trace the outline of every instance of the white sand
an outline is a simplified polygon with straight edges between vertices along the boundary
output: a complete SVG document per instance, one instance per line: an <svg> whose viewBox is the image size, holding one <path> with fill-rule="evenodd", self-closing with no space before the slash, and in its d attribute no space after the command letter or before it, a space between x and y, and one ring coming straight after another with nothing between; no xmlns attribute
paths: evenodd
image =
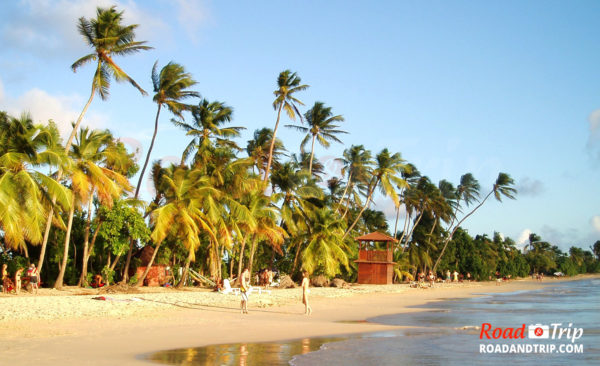
<svg viewBox="0 0 600 366"><path fill-rule="evenodd" d="M150 363L137 357L141 354L162 350L222 343L266 341L383 330L391 327L378 324L339 323L340 320L361 320L374 316L419 310L407 307L441 299L471 296L475 293L526 290L554 283L558 280L548 280L541 283L528 280L522 280L496 286L493 282L479 283L445 284L432 289L414 289L404 285L357 285L347 289L325 288L311 288L310 298L314 313L311 317L304 316L300 289L275 289L269 294L252 294L249 303L250 315L241 315L239 311L239 296L225 295L204 290L144 289L140 294L103 294L113 301L92 300L98 295L96 290L69 288L65 291L42 289L38 295L0 295L0 365L141 365Z"/></svg>

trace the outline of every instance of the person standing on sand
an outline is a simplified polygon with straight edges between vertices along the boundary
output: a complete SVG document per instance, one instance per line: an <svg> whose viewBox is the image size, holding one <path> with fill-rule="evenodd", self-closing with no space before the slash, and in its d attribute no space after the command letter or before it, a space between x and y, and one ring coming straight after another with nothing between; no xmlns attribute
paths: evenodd
<svg viewBox="0 0 600 366"><path fill-rule="evenodd" d="M244 268L244 269L241 275L241 285L240 289L241 299L241 313L244 314L248 314L247 306L249 290L249 275L248 268Z"/></svg>
<svg viewBox="0 0 600 366"><path fill-rule="evenodd" d="M455 270L454 269L453 276L453 282L458 282L458 272Z"/></svg>
<svg viewBox="0 0 600 366"><path fill-rule="evenodd" d="M312 311L312 309L309 304L308 298L309 288L309 277L308 273L305 269L302 273L303 274L302 287L302 302L305 306L305 315L311 315Z"/></svg>
<svg viewBox="0 0 600 366"><path fill-rule="evenodd" d="M28 275L30 280L30 284L32 285L32 291L33 293L33 290L36 295L38 291L38 274L36 266L32 263L29 268L27 272Z"/></svg>
<svg viewBox="0 0 600 366"><path fill-rule="evenodd" d="M2 292L4 293L8 293L8 288L7 284L8 274L7 265L5 262L2 266L2 279L1 277L2 283Z"/></svg>
<svg viewBox="0 0 600 366"><path fill-rule="evenodd" d="M451 274L450 270L447 270L446 273L446 282L451 282Z"/></svg>
<svg viewBox="0 0 600 366"><path fill-rule="evenodd" d="M21 276L24 269L25 268L20 268L16 271L15 276L15 290L17 295L21 294L20 293L21 287Z"/></svg>

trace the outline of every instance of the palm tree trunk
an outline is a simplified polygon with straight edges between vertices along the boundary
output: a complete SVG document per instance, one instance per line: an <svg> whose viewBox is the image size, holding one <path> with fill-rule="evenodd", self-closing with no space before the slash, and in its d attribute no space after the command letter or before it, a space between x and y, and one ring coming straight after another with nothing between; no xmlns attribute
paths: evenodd
<svg viewBox="0 0 600 366"><path fill-rule="evenodd" d="M72 144L74 138L81 123L82 119L91 103L94 97L96 88L93 84L92 86L91 93L89 98L87 102L77 120L66 143L65 147L65 151L67 152L69 151Z"/></svg>
<svg viewBox="0 0 600 366"><path fill-rule="evenodd" d="M134 200L138 198L139 193L143 179L151 154L155 141L157 134L159 117L162 105L163 104L158 104L157 114L156 115L153 136L146 157L144 164L139 177L134 196ZM135 240L132 238L130 238L130 246L128 252L126 261L123 272L123 278L122 282L127 282L128 278L128 273L133 249Z"/></svg>
<svg viewBox="0 0 600 366"><path fill-rule="evenodd" d="M244 252L246 241L246 237L244 236L241 244L239 258L238 269L237 278L240 278L242 272L243 266L243 262Z"/></svg>
<svg viewBox="0 0 600 366"><path fill-rule="evenodd" d="M403 247L402 251L403 253L413 233L415 228L417 227L420 221L424 214L425 210L423 209L411 229L408 235L405 236L405 244Z"/></svg>
<svg viewBox="0 0 600 366"><path fill-rule="evenodd" d="M110 266L111 267L109 267L112 272L116 266L116 265L119 261L121 256L120 254L116 256L113 262Z"/></svg>
<svg viewBox="0 0 600 366"><path fill-rule="evenodd" d="M63 284L64 276L66 269L68 257L68 251L72 226L73 219L75 207L75 199L73 194L73 203L70 208L69 213L67 228L64 244L62 263L60 269L59 274L57 278L53 287L58 290L62 289Z"/></svg>
<svg viewBox="0 0 600 366"><path fill-rule="evenodd" d="M353 184L350 183L350 191L349 191L346 205L345 210L343 214L341 219L343 220L349 211L350 206L350 202L351 198L350 196L353 188Z"/></svg>
<svg viewBox="0 0 600 366"><path fill-rule="evenodd" d="M347 193L348 193L348 189L351 183L352 172L350 169L349 173L347 183L343 193L338 204L337 209L336 207L336 212L339 211Z"/></svg>
<svg viewBox="0 0 600 366"><path fill-rule="evenodd" d="M406 231L407 233L409 223L412 216L412 213L410 213L406 215L402 234L399 240L399 241L401 244L403 240L406 235Z"/></svg>
<svg viewBox="0 0 600 366"><path fill-rule="evenodd" d="M93 200L93 191L88 202L88 216L86 222L84 237L84 243L82 259L82 268L80 277L77 286L85 286L87 281L86 276L87 278L87 263L88 253L89 237L91 226L91 211Z"/></svg>
<svg viewBox="0 0 600 366"><path fill-rule="evenodd" d="M50 230L52 225L52 218L54 214L54 205L56 201L54 198L52 207L49 210L48 218L46 224L44 235L42 243L40 255L37 268L38 268L38 273L41 273L44 262L47 245L49 237Z"/></svg>
<svg viewBox="0 0 600 366"><path fill-rule="evenodd" d="M182 275L182 277L179 282L176 286L176 288L181 288L187 282L187 278L189 273L190 264L191 264L192 255L192 251L190 249L190 252L186 261Z"/></svg>
<svg viewBox="0 0 600 366"><path fill-rule="evenodd" d="M41 273L44 261L46 249L49 237L50 230L52 225L52 219L54 212L54 206L56 203L56 197L52 197L52 205L49 212L43 239L41 248L40 257L38 263L38 273ZM95 88L92 84L92 88L90 96L87 102L77 120L73 128L65 146L65 152L68 154L74 138L81 123L83 117L86 113L92 101L95 94ZM56 181L60 181L63 175L63 172L59 170L58 175Z"/></svg>
<svg viewBox="0 0 600 366"><path fill-rule="evenodd" d="M369 191L365 204L362 208L357 217L350 227L347 230L344 234L341 240L342 242L345 238L350 232L358 222L363 213L369 204L372 197L375 189L377 186L379 182L379 178L378 177L373 186Z"/></svg>
<svg viewBox="0 0 600 366"><path fill-rule="evenodd" d="M297 267L299 256L299 254L301 250L302 243L299 242L297 247L295 255L292 269L291 274L293 275L295 272Z"/></svg>
<svg viewBox="0 0 600 366"><path fill-rule="evenodd" d="M250 252L249 265L248 264L249 272L251 275L252 273L255 253L257 248L257 239L255 235L253 238L253 239ZM251 277L250 282L252 282L252 274ZM239 275L238 278L239 279L240 279Z"/></svg>
<svg viewBox="0 0 600 366"><path fill-rule="evenodd" d="M314 145L316 137L317 136L313 134L311 150L311 154L309 166L309 173L312 174L312 169L314 154Z"/></svg>
<svg viewBox="0 0 600 366"><path fill-rule="evenodd" d="M148 264L147 267L140 278L138 280L135 286L138 287L143 285L144 281L147 276L150 269L155 259L159 249L162 243L162 241L158 243L158 244L155 248L153 253L151 259Z"/></svg>
<svg viewBox="0 0 600 366"><path fill-rule="evenodd" d="M279 107L278 112L275 128L274 127L272 139L269 151L269 155L267 165L265 172L265 177L264 175L263 181L266 183L268 179L269 174L272 162L273 153L274 147L276 140L276 135L278 127L280 120L281 111L283 106L282 102ZM265 184L265 188L266 190L266 186Z"/></svg>
<svg viewBox="0 0 600 366"><path fill-rule="evenodd" d="M470 216L478 209L481 207L494 191L493 189L479 204L456 224L451 233L446 239L444 242L444 245L441 252L436 261L433 267L434 272L445 251L449 242L450 241L451 241L454 234L460 225Z"/></svg>
<svg viewBox="0 0 600 366"><path fill-rule="evenodd" d="M399 218L400 208L402 206L398 205L398 207L396 209L396 217L395 221L394 232L393 237L396 238L397 236L397 227Z"/></svg>

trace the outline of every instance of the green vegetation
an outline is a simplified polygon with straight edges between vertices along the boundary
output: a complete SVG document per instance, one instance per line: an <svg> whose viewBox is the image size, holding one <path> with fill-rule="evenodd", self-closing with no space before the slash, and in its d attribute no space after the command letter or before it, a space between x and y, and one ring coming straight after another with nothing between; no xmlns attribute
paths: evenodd
<svg viewBox="0 0 600 366"><path fill-rule="evenodd" d="M0 262L8 262L10 272L36 259L43 283L59 288L64 284L86 286L93 274L102 273L106 280L142 285L153 264L170 265L174 270L183 269L177 285L185 286L190 268L213 279L239 275L246 266L252 271L268 267L297 277L302 269L327 276L356 280L357 245L352 238L372 231L391 232L384 214L372 204L377 193L394 204L397 213L392 234L399 240L394 247L395 272L398 280L414 277L417 271L470 273L476 280L486 280L498 271L501 275L516 277L541 272L549 274L558 271L568 275L600 271L600 240L587 250L572 246L567 254L533 233L524 253L516 248L515 242L496 233L492 239L484 235L470 236L461 226L493 196L498 201L515 198L514 182L507 173L499 173L495 183L481 185L470 172L463 175L456 186L445 179L436 184L399 154L386 148L375 154L364 146L349 146L338 160L343 166L340 177L324 177L324 167L315 156L317 148L328 148L331 141L341 143L343 115L336 115L322 102L317 102L302 115L300 95L307 87L296 73L286 69L278 75L272 105L276 112L275 129L259 128L243 150L234 140L245 127L233 127L234 109L223 102L200 99L200 93L189 89L197 83L184 67L172 61L159 70L156 63L150 72L157 106L154 131L135 189L130 181L139 168L133 156L112 133L79 126L95 94L106 100L111 79L129 82L144 95L145 91L114 62L113 56L127 56L150 48L135 39L136 25L123 25L122 14L113 8L97 10L96 19L79 19L79 31L93 51L72 64L73 71L92 61L96 62L91 94L66 143L61 140L54 122L37 126L27 114L17 118L0 111ZM160 160L150 164L152 149L157 136L160 113L163 106L177 118L170 121L187 133L179 164L166 166ZM286 125L306 134L298 151L291 153L276 135L280 122L286 118L300 123ZM156 193L147 203L139 200L140 187L148 168ZM145 271L130 278L128 269L140 266L139 252L148 246L154 248ZM404 223L398 223L402 209L406 212ZM310 152L304 150L310 142Z"/></svg>

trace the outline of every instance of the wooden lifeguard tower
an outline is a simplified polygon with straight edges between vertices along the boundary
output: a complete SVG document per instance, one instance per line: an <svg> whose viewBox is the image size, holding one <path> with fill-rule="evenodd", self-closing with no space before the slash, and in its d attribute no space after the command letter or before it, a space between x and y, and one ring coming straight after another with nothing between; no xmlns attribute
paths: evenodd
<svg viewBox="0 0 600 366"><path fill-rule="evenodd" d="M389 236L378 232L375 232L355 238L359 243L359 251L358 260L354 261L358 264L358 283L363 284L392 284L393 278L393 269L395 262L393 262L393 249L391 244L399 241ZM374 244L376 242L386 242L386 250L376 250Z"/></svg>

